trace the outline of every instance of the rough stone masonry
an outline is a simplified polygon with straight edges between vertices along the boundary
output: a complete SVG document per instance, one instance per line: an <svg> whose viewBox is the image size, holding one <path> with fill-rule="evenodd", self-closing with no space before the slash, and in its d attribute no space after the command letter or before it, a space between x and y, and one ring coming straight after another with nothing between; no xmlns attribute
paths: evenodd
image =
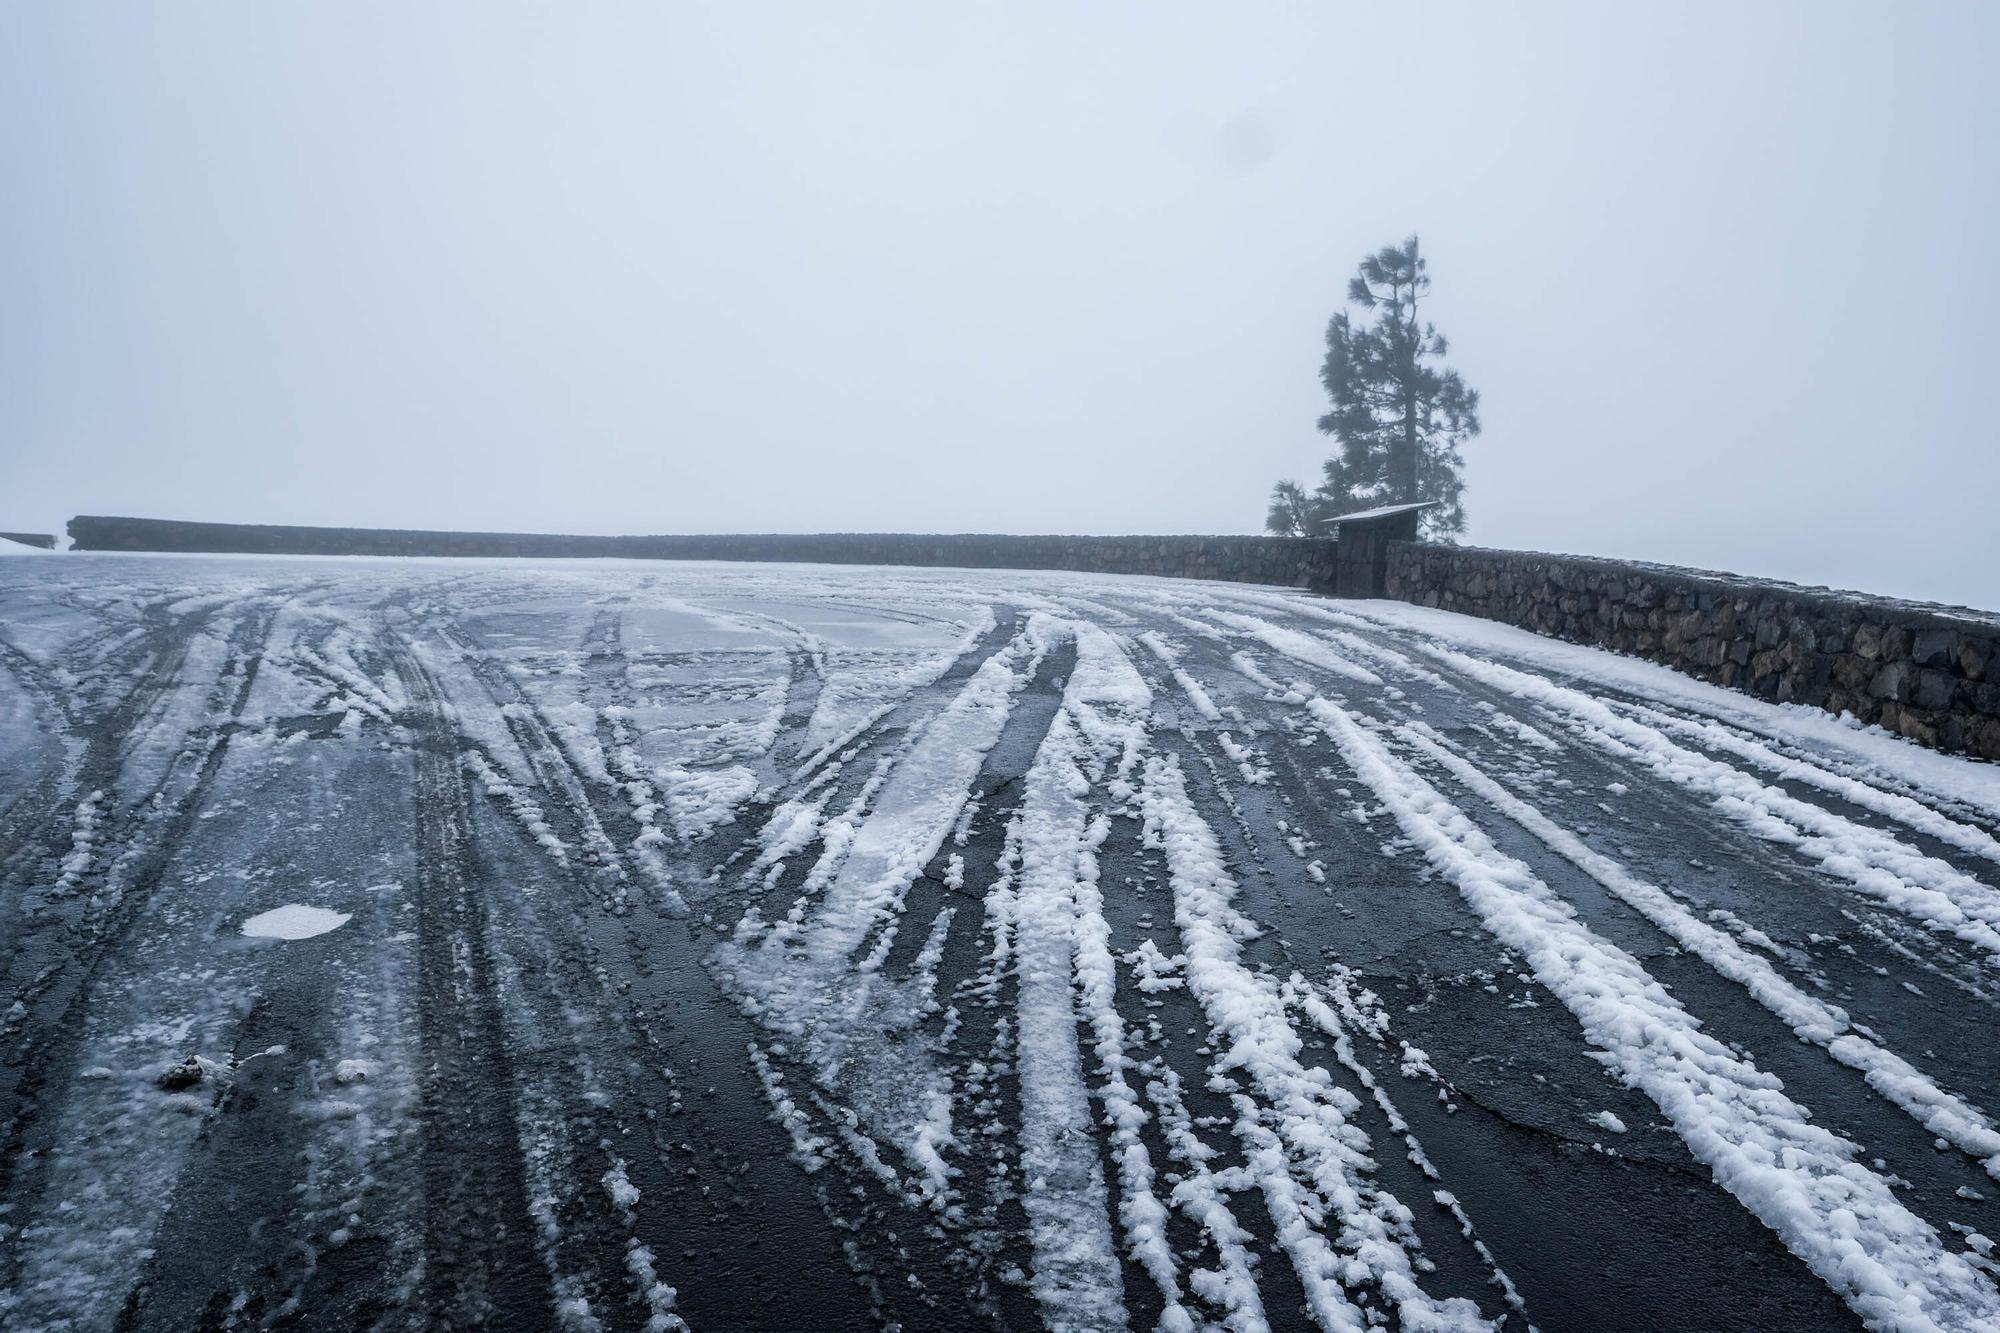
<svg viewBox="0 0 2000 1333"><path fill-rule="evenodd" d="M1505 622L1551 636L1640 656L1712 682L1771 700L1811 705L1877 725L1941 750L2000 760L2000 615L1636 562L1399 542L1389 552L1387 595L1413 603Z"/></svg>

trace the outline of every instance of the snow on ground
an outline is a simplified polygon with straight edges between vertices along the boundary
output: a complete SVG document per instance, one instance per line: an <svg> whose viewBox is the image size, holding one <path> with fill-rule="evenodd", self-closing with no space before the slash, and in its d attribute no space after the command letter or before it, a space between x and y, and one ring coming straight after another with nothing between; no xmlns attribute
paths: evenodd
<svg viewBox="0 0 2000 1333"><path fill-rule="evenodd" d="M285 940L299 940L313 938L345 925L351 918L350 914L336 912L325 908L293 903L258 913L242 922L241 931L247 936Z"/></svg>
<svg viewBox="0 0 2000 1333"><path fill-rule="evenodd" d="M2000 771L1608 655L1437 612L1228 585L1035 573L647 563L66 556L5 562L0 593L0 1328L374 1327L1419 1329L2000 1327L1992 1237L2000 1166Z"/></svg>

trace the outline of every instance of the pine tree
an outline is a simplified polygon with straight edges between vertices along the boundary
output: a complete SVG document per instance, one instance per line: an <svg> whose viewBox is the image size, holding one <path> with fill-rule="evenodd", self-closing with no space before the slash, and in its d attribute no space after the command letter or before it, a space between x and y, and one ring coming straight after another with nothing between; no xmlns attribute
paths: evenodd
<svg viewBox="0 0 2000 1333"><path fill-rule="evenodd" d="M1319 494L1309 491L1298 482L1287 479L1276 483L1273 488L1265 523L1266 530L1275 535L1308 537L1325 536L1325 518L1327 511Z"/></svg>
<svg viewBox="0 0 2000 1333"><path fill-rule="evenodd" d="M1317 497L1326 516L1372 506L1427 500L1440 502L1424 514L1423 535L1443 539L1464 530L1461 445L1479 433L1478 394L1440 363L1449 350L1445 337L1419 318L1419 305L1431 284L1414 235L1399 246L1385 247L1362 262L1346 293L1360 313L1338 312L1329 323L1322 379L1332 406L1318 421L1319 430L1336 438L1340 452L1326 461Z"/></svg>

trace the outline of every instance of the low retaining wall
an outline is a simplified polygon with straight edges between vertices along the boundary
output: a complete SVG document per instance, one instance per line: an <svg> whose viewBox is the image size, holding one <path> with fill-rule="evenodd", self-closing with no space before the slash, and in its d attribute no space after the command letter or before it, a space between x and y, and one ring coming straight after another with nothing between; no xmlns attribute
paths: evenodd
<svg viewBox="0 0 2000 1333"><path fill-rule="evenodd" d="M55 545L55 536L48 534L0 532L0 540L5 540L41 549L52 550Z"/></svg>
<svg viewBox="0 0 2000 1333"><path fill-rule="evenodd" d="M602 536L425 531L196 523L123 517L79 516L67 524L75 550L489 557L606 557L1036 569L1202 578L1330 591L1336 574L1334 540L1259 536L1146 536L1112 537L987 535L825 534Z"/></svg>
<svg viewBox="0 0 2000 1333"><path fill-rule="evenodd" d="M67 526L77 550L485 557L601 557L1031 569L1215 579L1396 599L1504 622L1551 636L1631 654L1761 697L1848 713L1936 748L2000 760L2000 615L1635 562L1433 545L1393 539L1389 519L1347 533L1344 540L1249 536L1134 536L842 534L599 536L217 524L81 515Z"/></svg>
<svg viewBox="0 0 2000 1333"><path fill-rule="evenodd" d="M1412 603L1497 620L1551 636L1628 653L1767 699L1845 712L1935 748L2000 760L2000 615L1663 566L1589 558L1398 542L1388 552L1387 595Z"/></svg>

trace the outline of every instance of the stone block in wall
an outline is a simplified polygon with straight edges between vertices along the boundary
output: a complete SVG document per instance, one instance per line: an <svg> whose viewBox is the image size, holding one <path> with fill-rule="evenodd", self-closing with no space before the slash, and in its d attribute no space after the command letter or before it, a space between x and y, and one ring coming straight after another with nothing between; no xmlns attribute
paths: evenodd
<svg viewBox="0 0 2000 1333"><path fill-rule="evenodd" d="M1918 707L1935 712L1947 709L1951 706L1957 682L1949 672L1928 668L1919 668L1912 699Z"/></svg>
<svg viewBox="0 0 2000 1333"><path fill-rule="evenodd" d="M1917 668L1907 659L1899 657L1886 663L1876 671L1867 688L1868 694L1874 698L1899 702L1907 701L1913 693Z"/></svg>
<svg viewBox="0 0 2000 1333"><path fill-rule="evenodd" d="M1959 639L1955 632L1939 629L1926 629L1918 632L1913 636L1911 655L1919 666L1935 668L1948 665L1955 653Z"/></svg>
<svg viewBox="0 0 2000 1333"><path fill-rule="evenodd" d="M1898 705L1884 711L1885 723L1892 730L1906 737L1934 747L1939 741L1935 716L1904 705Z"/></svg>

